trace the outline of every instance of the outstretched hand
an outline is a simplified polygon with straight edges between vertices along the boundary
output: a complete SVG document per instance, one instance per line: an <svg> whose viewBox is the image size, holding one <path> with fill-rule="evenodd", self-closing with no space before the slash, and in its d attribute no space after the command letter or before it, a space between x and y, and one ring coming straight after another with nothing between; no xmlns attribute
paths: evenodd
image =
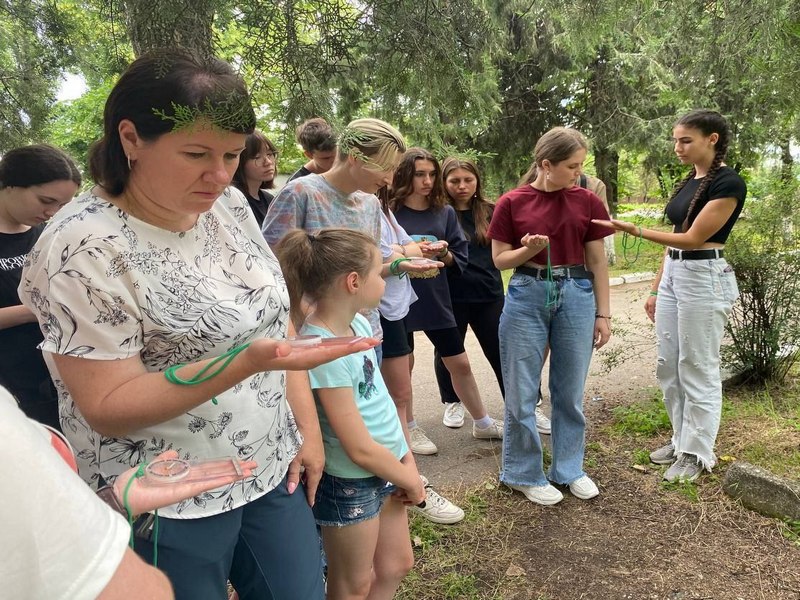
<svg viewBox="0 0 800 600"><path fill-rule="evenodd" d="M135 478L128 492L128 506L132 517L150 511L168 506L198 495L204 492L222 487L251 476L253 471L257 466L256 461L242 461L240 464L242 468L242 476L227 475L201 481L191 481L179 482L161 485L148 485L142 482L141 478ZM123 497L125 488L128 482L138 472L138 466L126 471L116 478L113 487L120 504L124 503ZM179 457L178 453L172 449L157 456L153 460L175 459Z"/></svg>
<svg viewBox="0 0 800 600"><path fill-rule="evenodd" d="M592 219L591 223L635 235L639 233L639 226L630 222L613 219L609 220L597 219Z"/></svg>
<svg viewBox="0 0 800 600"><path fill-rule="evenodd" d="M382 340L372 337L365 337L348 344L323 344L315 346L294 347L283 341L264 338L253 341L243 354L252 363L254 372L278 370L305 371L348 355L370 349L380 344Z"/></svg>

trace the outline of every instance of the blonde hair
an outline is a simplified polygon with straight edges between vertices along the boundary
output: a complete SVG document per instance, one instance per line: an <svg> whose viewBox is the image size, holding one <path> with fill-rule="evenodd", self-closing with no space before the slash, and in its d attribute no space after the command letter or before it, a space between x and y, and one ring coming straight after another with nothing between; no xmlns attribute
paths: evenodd
<svg viewBox="0 0 800 600"><path fill-rule="evenodd" d="M349 156L353 156L364 161L368 168L375 170L384 171L395 170L399 157L406 149L406 142L398 130L382 120L371 118L352 120L340 134L338 144L340 160L344 160Z"/></svg>
<svg viewBox="0 0 800 600"><path fill-rule="evenodd" d="M518 182L518 187L530 184L536 179L539 167L541 167L544 160L548 160L550 163L557 164L567 159L580 149L588 150L588 143L585 137L577 130L565 127L554 127L541 136L537 142L534 151L534 159L529 169Z"/></svg>
<svg viewBox="0 0 800 600"><path fill-rule="evenodd" d="M275 253L280 263L290 298L290 315L297 328L301 327L305 319L302 307L302 301L305 296L314 301L325 295L338 277L353 272L357 273L362 277L366 277L374 259L374 253L378 251L377 243L372 236L356 230L337 228L325 228L314 234L298 229L290 230L276 246Z"/></svg>

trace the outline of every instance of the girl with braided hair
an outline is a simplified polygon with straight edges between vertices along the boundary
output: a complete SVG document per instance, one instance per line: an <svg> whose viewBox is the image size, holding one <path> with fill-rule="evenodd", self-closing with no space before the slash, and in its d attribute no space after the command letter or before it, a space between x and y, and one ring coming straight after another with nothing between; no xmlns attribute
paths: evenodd
<svg viewBox="0 0 800 600"><path fill-rule="evenodd" d="M716 462L714 447L721 417L722 393L720 370L720 346L725 325L738 292L735 274L724 258L724 245L742 209L746 195L746 185L742 178L724 162L730 139L730 131L726 121L719 113L709 110L694 110L679 119L673 129L674 149L681 163L693 165L687 177L678 183L666 208L666 214L675 227L671 233L640 228L634 224L616 220L597 222L666 246L665 256L645 306L648 317L655 322L658 345L657 374L673 429L670 442L650 454L652 463L670 465L663 477L669 481L693 481L705 470L710 471Z"/></svg>

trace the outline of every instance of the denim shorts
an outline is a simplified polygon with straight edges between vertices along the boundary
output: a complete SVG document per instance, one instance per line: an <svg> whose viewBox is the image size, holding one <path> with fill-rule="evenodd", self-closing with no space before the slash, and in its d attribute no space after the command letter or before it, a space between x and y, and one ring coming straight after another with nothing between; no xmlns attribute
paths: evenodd
<svg viewBox="0 0 800 600"><path fill-rule="evenodd" d="M376 476L364 478L342 478L323 473L316 494L316 499L313 511L317 525L324 526L341 527L351 525L374 518L378 515L386 498L396 490L396 486Z"/></svg>

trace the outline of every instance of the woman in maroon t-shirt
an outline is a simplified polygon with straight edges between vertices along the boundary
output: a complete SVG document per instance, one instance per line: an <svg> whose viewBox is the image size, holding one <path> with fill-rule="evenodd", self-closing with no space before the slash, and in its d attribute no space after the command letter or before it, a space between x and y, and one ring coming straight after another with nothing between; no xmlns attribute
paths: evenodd
<svg viewBox="0 0 800 600"><path fill-rule="evenodd" d="M489 228L494 264L500 269L516 269L510 281L499 329L501 360L506 391L506 416L501 479L507 486L522 492L530 501L545 505L557 504L564 496L549 481L568 486L572 494L584 500L597 496L600 491L583 470L585 420L582 409L584 387L593 349L603 346L611 336L608 276L603 240L612 231L591 222L608 214L598 196L575 185L587 153L586 139L576 130L559 127L546 132L536 145L529 183L507 193L499 199ZM547 476L544 472L541 441L536 427L535 408L547 344L550 348L550 387L552 411L552 464Z"/></svg>

